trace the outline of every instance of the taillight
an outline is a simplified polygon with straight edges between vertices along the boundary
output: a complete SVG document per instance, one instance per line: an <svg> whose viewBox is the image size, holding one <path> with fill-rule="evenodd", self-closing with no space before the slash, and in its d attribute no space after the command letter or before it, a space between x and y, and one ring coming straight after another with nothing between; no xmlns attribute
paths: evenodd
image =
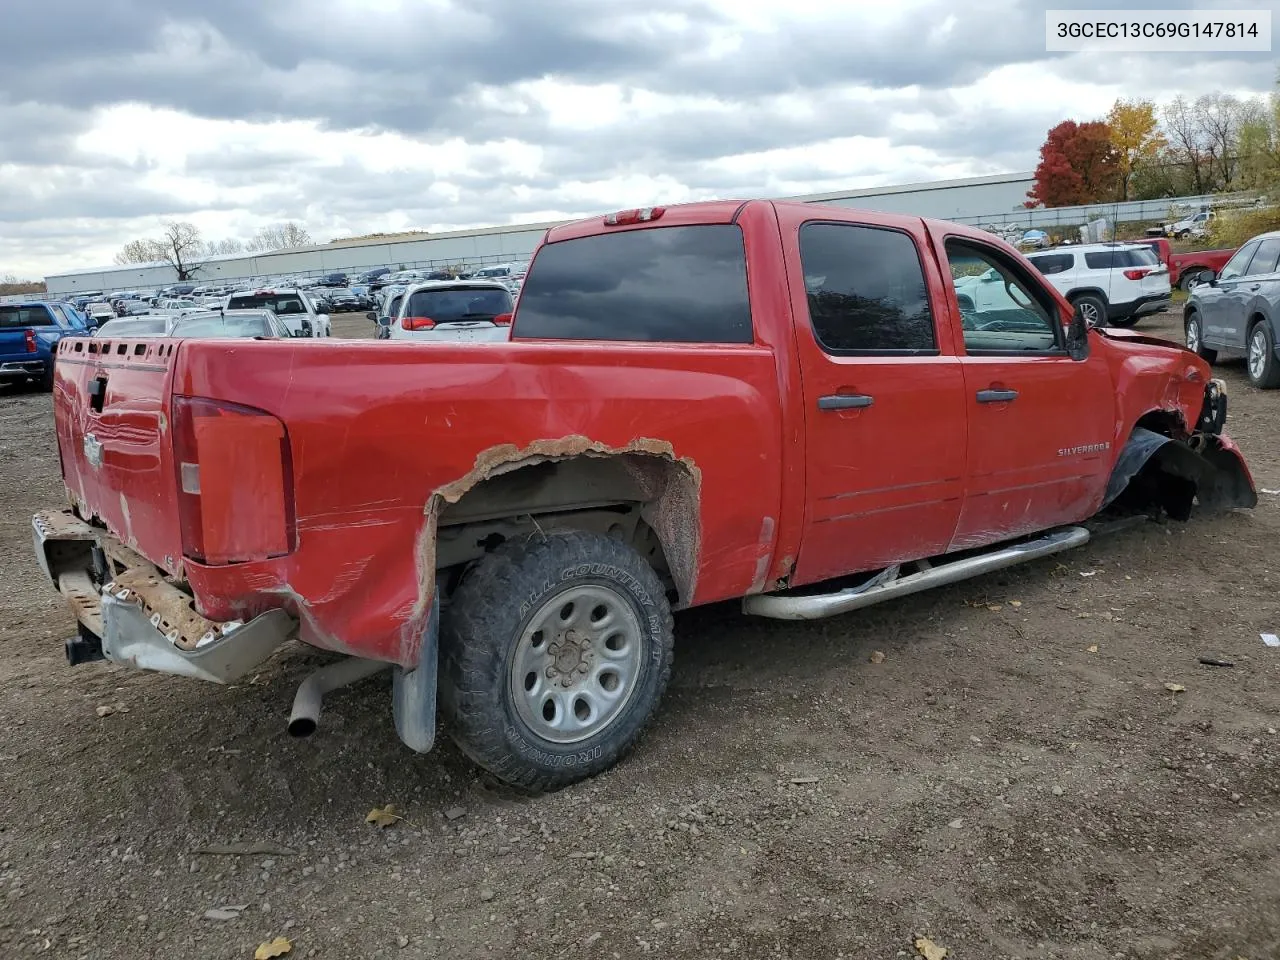
<svg viewBox="0 0 1280 960"><path fill-rule="evenodd" d="M411 331L424 330L432 329L436 324L432 318L424 317L404 317L401 321L401 325L403 329Z"/></svg>
<svg viewBox="0 0 1280 960"><path fill-rule="evenodd" d="M1124 276L1130 280L1140 280L1152 272L1150 268L1137 268L1124 271Z"/></svg>
<svg viewBox="0 0 1280 960"><path fill-rule="evenodd" d="M607 226L627 225L655 220L661 217L665 211L665 207L649 207L645 208L631 209L605 215L603 223Z"/></svg>
<svg viewBox="0 0 1280 960"><path fill-rule="evenodd" d="M183 555L210 565L256 560L289 553L294 539L291 460L284 423L263 410L201 398L174 396L172 431Z"/></svg>
<svg viewBox="0 0 1280 960"><path fill-rule="evenodd" d="M513 318L513 313L504 313L494 316L492 320L493 324L500 326L511 326Z"/></svg>
<svg viewBox="0 0 1280 960"><path fill-rule="evenodd" d="M34 330L28 328L25 331L25 344L26 352L31 353L36 353L38 348Z"/></svg>

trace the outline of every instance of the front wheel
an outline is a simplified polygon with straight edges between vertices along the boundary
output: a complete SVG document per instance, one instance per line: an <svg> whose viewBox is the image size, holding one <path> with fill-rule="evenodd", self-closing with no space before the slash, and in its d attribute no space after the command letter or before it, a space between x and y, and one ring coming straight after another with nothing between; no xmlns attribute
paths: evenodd
<svg viewBox="0 0 1280 960"><path fill-rule="evenodd" d="M655 713L671 672L674 627L663 587L651 567L632 548L602 535L569 531L504 543L469 571L445 608L441 629L441 698L450 735L468 757L503 781L531 792L557 789L610 768L632 748Z"/></svg>
<svg viewBox="0 0 1280 960"><path fill-rule="evenodd" d="M1263 320L1256 323L1250 332L1247 347L1247 370L1249 379L1254 386L1263 389L1272 389L1280 387L1280 365L1277 361L1275 353L1275 341L1268 321Z"/></svg>
<svg viewBox="0 0 1280 960"><path fill-rule="evenodd" d="M1211 364L1217 360L1217 350L1204 346L1202 321L1197 312L1193 312L1186 318L1185 327L1186 346L1188 350L1195 353L1207 362Z"/></svg>

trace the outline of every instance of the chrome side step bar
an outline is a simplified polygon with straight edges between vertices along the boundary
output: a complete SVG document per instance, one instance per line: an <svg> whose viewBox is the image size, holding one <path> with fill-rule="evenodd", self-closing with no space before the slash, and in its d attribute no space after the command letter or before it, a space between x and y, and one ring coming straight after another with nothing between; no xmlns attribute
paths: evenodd
<svg viewBox="0 0 1280 960"><path fill-rule="evenodd" d="M1084 545L1090 538L1090 532L1084 527L1074 526L1055 530L1039 538L960 560L928 567L906 576L898 576L898 567L892 567L863 584L828 594L804 595L776 594L759 594L743 598L743 611L747 614L786 620L813 620L841 614L894 598L949 584Z"/></svg>

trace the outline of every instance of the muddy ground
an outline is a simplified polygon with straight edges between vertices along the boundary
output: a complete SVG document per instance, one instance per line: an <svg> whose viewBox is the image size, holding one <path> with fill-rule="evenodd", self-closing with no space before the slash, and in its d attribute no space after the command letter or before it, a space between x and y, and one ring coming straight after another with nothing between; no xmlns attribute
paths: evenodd
<svg viewBox="0 0 1280 960"><path fill-rule="evenodd" d="M280 655L250 681L227 689L98 664L67 668L61 645L73 622L31 560L30 513L61 500L48 396L3 389L0 405L0 957L250 958L260 942L286 936L294 957L915 957L914 938L928 936L957 960L1004 958L1272 959L1280 955L1280 650L1264 647L1258 633L1280 629L1280 496L1262 493L1258 510L1178 525L1143 525L1046 561L826 622L789 624L743 618L730 604L679 615L676 670L660 717L632 758L603 777L553 795L529 798L489 786L447 741L425 758L403 749L393 732L385 677L332 696L314 739L291 741L284 726L294 688L320 656L300 647ZM1230 424L1264 489L1280 490L1280 394L1250 390L1238 362L1221 368L1232 388ZM392 802L406 818L385 830L364 822L370 809ZM279 849L248 856L199 853L206 846L241 842ZM1201 666L1200 656L1229 659L1235 667ZM340 329L364 333L368 321L351 319ZM1140 329L1175 329L1172 316Z"/></svg>

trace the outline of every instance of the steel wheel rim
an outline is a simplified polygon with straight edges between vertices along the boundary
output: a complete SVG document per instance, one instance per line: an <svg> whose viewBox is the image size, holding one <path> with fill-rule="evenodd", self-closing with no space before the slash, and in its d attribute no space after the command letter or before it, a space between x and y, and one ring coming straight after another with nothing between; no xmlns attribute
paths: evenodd
<svg viewBox="0 0 1280 960"><path fill-rule="evenodd" d="M1198 326L1198 322L1195 318L1188 321L1187 330L1187 343L1188 349L1194 352L1199 352L1200 346L1200 339Z"/></svg>
<svg viewBox="0 0 1280 960"><path fill-rule="evenodd" d="M509 673L509 695L518 715L531 732L550 743L569 744L588 739L609 726L623 712L634 696L644 661L644 633L638 616L629 600L609 586L582 584L563 589L543 603L528 621L516 645Z"/></svg>
<svg viewBox="0 0 1280 960"><path fill-rule="evenodd" d="M1085 302L1080 305L1081 315L1087 326L1098 326L1099 314L1096 308L1090 302Z"/></svg>
<svg viewBox="0 0 1280 960"><path fill-rule="evenodd" d="M1248 368L1251 376L1256 380L1261 378L1265 365L1266 339L1263 330L1259 328L1253 334L1250 339L1248 355Z"/></svg>

